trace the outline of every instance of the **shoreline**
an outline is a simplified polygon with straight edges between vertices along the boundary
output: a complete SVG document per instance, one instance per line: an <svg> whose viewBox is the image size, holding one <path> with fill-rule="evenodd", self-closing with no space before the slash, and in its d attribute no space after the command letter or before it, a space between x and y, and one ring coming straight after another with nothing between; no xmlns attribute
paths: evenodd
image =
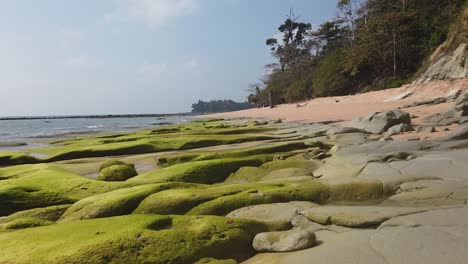
<svg viewBox="0 0 468 264"><path fill-rule="evenodd" d="M29 116L7 117L0 117L0 121L26 120L33 120L68 119L99 119L122 118L142 118L161 117L184 116L189 116L194 114L188 113L174 113L170 114L133 114L111 115L75 115L53 116Z"/></svg>

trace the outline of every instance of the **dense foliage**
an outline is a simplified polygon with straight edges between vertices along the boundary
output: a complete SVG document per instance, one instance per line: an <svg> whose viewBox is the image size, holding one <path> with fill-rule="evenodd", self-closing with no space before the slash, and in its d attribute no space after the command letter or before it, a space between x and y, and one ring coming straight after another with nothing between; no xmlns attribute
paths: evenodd
<svg viewBox="0 0 468 264"><path fill-rule="evenodd" d="M196 103L192 104L192 113L215 113L222 112L235 111L247 109L254 107L255 106L250 103L246 102L239 103L231 100L214 100L206 102L201 100L200 100Z"/></svg>
<svg viewBox="0 0 468 264"><path fill-rule="evenodd" d="M398 86L411 79L423 62L440 44L446 40L450 25L460 13L465 0L340 0L337 6L338 10L337 15L333 20L324 23L314 30L309 23L298 22L299 18L292 12L279 28L283 36L281 40L272 38L267 40L266 44L271 47L271 51L277 62L266 66L270 71L249 97L249 101L258 105L266 105L298 101L320 96L344 95L362 91Z"/></svg>

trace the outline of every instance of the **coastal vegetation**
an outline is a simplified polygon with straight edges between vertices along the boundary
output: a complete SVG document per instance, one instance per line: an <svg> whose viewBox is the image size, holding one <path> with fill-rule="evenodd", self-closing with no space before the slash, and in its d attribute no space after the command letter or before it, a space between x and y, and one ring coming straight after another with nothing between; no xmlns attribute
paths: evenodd
<svg viewBox="0 0 468 264"><path fill-rule="evenodd" d="M266 66L268 74L263 77L261 83L253 85L252 93L248 98L251 103L262 106L301 101L316 97L353 94L359 92L400 86L413 80L423 64L437 47L447 40L450 29L457 38L449 48L456 49L458 43L467 42L466 33L461 30L461 21L451 28L451 24L463 15L464 0L451 0L431 1L417 0L411 1L389 0L339 0L337 7L337 16L315 28L292 12L278 29L281 34L281 38L271 38L266 41L277 61Z"/></svg>
<svg viewBox="0 0 468 264"><path fill-rule="evenodd" d="M216 100L206 101L200 100L196 103L192 104L192 113L196 114L217 113L225 112L242 110L249 109L254 107L254 105L248 102L235 102L231 100Z"/></svg>

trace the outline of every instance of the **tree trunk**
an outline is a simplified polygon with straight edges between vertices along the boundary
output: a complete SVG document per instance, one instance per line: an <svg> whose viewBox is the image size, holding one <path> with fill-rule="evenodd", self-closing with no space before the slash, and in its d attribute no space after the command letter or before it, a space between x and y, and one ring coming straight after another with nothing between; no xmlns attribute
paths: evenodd
<svg viewBox="0 0 468 264"><path fill-rule="evenodd" d="M397 50L396 52L396 33L394 29L393 32L393 78L396 79L397 64L396 57L397 57L396 54Z"/></svg>

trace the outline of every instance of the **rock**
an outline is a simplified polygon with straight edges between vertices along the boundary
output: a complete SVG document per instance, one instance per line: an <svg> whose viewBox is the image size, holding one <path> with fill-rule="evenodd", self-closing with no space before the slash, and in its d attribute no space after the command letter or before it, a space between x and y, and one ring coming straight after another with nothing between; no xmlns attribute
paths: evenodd
<svg viewBox="0 0 468 264"><path fill-rule="evenodd" d="M463 42L455 49L448 46L453 44L453 39L451 38L442 44L434 53L431 58L431 64L427 69L421 76L417 78L414 84L425 83L434 80L441 80L462 78L466 78L468 75L468 69L466 61L467 53L467 44ZM434 56L435 53L438 56Z"/></svg>
<svg viewBox="0 0 468 264"><path fill-rule="evenodd" d="M410 96L415 92L413 91L408 91L406 92L405 92L397 96L390 98L386 100L383 101L385 102L389 102L401 100L406 98Z"/></svg>
<svg viewBox="0 0 468 264"><path fill-rule="evenodd" d="M441 126L447 126L457 123L459 123L460 119L461 118L457 118L453 117L455 118L447 118L438 122L438 125Z"/></svg>
<svg viewBox="0 0 468 264"><path fill-rule="evenodd" d="M101 170L99 175L98 180L107 181L125 181L129 179L138 175L137 171L131 166L129 165L112 165L114 166L107 167Z"/></svg>
<svg viewBox="0 0 468 264"><path fill-rule="evenodd" d="M434 105L443 103L447 102L447 98L443 97L439 97L437 98L430 99L419 101L418 101L408 104L404 105L403 108L407 108L419 106L424 105Z"/></svg>
<svg viewBox="0 0 468 264"><path fill-rule="evenodd" d="M463 93L461 96L459 96L455 102L455 105L458 106L463 104L468 103L468 92Z"/></svg>
<svg viewBox="0 0 468 264"><path fill-rule="evenodd" d="M260 233L256 235L253 241L253 246L256 251L263 252L285 252L296 251L304 249L310 248L316 245L316 237L314 233L310 231L306 228L294 228L287 231L281 231Z"/></svg>
<svg viewBox="0 0 468 264"><path fill-rule="evenodd" d="M403 140L407 141L420 141L421 140L420 137L414 136L410 137L408 137Z"/></svg>
<svg viewBox="0 0 468 264"><path fill-rule="evenodd" d="M381 138L378 140L383 142L386 141L393 141L393 138L392 138L388 136L385 136Z"/></svg>
<svg viewBox="0 0 468 264"><path fill-rule="evenodd" d="M462 117L459 122L460 126L462 124L468 123L468 116L464 117Z"/></svg>
<svg viewBox="0 0 468 264"><path fill-rule="evenodd" d="M418 127L416 131L418 132L416 133L420 133L422 132L427 133L431 133L436 132L436 130L434 126L422 126Z"/></svg>
<svg viewBox="0 0 468 264"><path fill-rule="evenodd" d="M447 100L454 100L458 99L462 92L462 90L460 89L454 89L452 90L447 94L445 98L447 98Z"/></svg>
<svg viewBox="0 0 468 264"><path fill-rule="evenodd" d="M250 206L239 209L232 212L227 215L227 217L248 219L255 220L268 223L274 226L276 230L282 230L287 229L291 227L291 220L298 215L299 211L310 208L318 206L317 204L310 202L291 202L289 203L281 203L258 205Z"/></svg>
<svg viewBox="0 0 468 264"><path fill-rule="evenodd" d="M387 130L386 135L388 137L395 135L402 134L400 133L411 131L412 129L412 127L410 125L402 123L403 124L400 124L393 126Z"/></svg>
<svg viewBox="0 0 468 264"><path fill-rule="evenodd" d="M457 130L450 134L444 137L437 139L439 141L446 141L461 140L468 139L468 123L465 123Z"/></svg>
<svg viewBox="0 0 468 264"><path fill-rule="evenodd" d="M381 112L374 112L362 117L356 119L352 121L347 125L350 127L359 128L371 133L378 134L382 133L386 131L391 127L400 124L404 124L411 125L411 119L410 114L401 110L389 110Z"/></svg>
<svg viewBox="0 0 468 264"><path fill-rule="evenodd" d="M402 207L354 206L326 206L322 207L318 207L305 210L300 213L310 220L324 225L333 224L348 227L370 227L375 226L387 220L397 216L426 211L428 209L420 208Z"/></svg>
<svg viewBox="0 0 468 264"><path fill-rule="evenodd" d="M468 115L468 92L465 92L455 101L455 105L444 113L437 113L433 115L426 117L424 121L436 124L445 125L450 125L459 122L460 118Z"/></svg>

